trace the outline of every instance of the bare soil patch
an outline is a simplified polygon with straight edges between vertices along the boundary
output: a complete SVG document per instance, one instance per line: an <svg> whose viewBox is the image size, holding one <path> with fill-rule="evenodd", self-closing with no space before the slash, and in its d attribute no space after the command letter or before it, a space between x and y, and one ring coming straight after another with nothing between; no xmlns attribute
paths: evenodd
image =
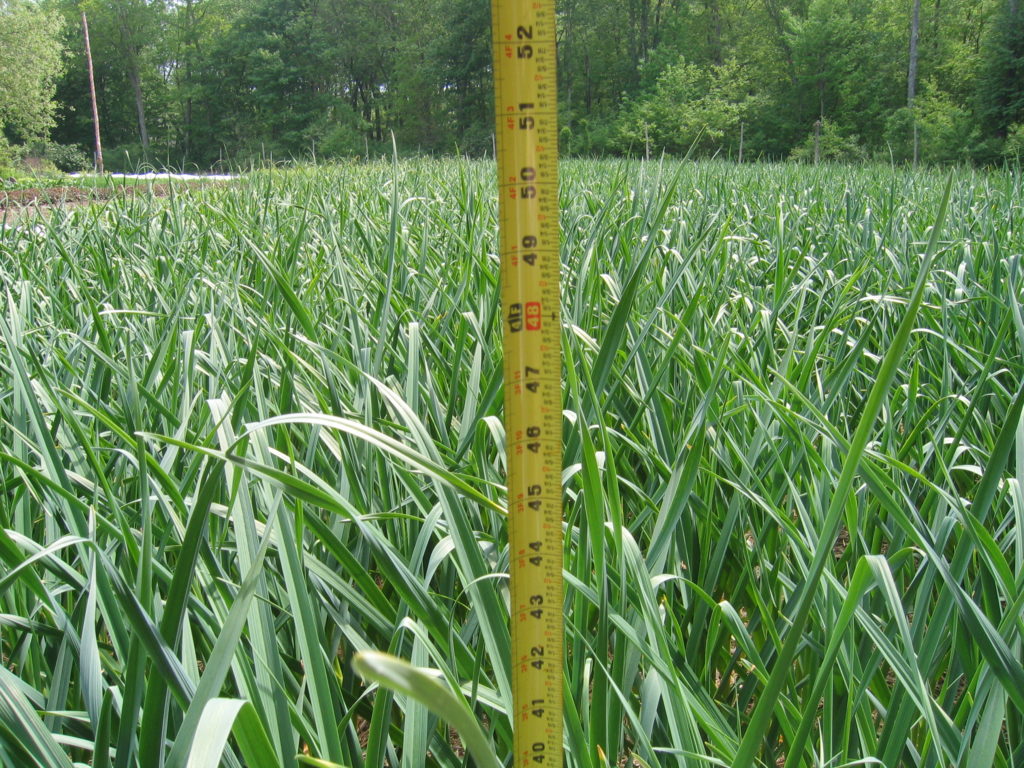
<svg viewBox="0 0 1024 768"><path fill-rule="evenodd" d="M123 197L129 197L141 194L153 196L167 196L171 190L170 184L146 184L91 188L71 186L58 186L10 190L0 192L0 210L71 205L77 205Z"/></svg>

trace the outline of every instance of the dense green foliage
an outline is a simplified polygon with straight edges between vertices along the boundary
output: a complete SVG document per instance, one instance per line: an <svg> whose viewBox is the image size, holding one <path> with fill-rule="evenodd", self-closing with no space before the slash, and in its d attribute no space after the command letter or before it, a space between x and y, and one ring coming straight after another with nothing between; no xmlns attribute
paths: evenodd
<svg viewBox="0 0 1024 768"><path fill-rule="evenodd" d="M61 20L57 13L43 10L26 0L0 0L0 170L13 158L10 142L43 137L53 124L53 115L56 105L53 100L57 80L62 71Z"/></svg>
<svg viewBox="0 0 1024 768"><path fill-rule="evenodd" d="M359 768L462 765L448 732L413 696L366 686L351 665L356 651L376 648L443 672L442 680L466 697L502 761L510 754L504 471L493 170L486 162L422 162L255 174L237 185L25 217L0 232L0 563L0 763L22 766L185 766L217 766L227 723L238 717L226 764L297 766L299 754ZM945 222L936 228L945 178L873 167L838 174L823 167L573 161L564 170L565 509L567 766L598 768L630 751L651 766L735 765L745 753L765 764L836 766L875 757L887 766L1013 766L1024 760L1024 670L1022 666L1024 318L1021 313L1024 194L1019 175L958 173Z"/></svg>
<svg viewBox="0 0 1024 768"><path fill-rule="evenodd" d="M842 159L912 160L916 155L925 162L998 164L1018 151L1011 137L1024 131L1024 15L1019 0L951 0L920 3L913 89L908 89L913 0L629 0L558 0L562 149L573 155L684 153L739 157L742 132L744 158L782 159L810 141L818 119L832 127ZM117 170L142 163L203 167L390 153L391 132L403 153L487 154L492 148L489 0L39 0L66 15L67 72L59 87L60 120L53 137L61 143L91 148L92 130L79 12L88 11L108 164Z"/></svg>

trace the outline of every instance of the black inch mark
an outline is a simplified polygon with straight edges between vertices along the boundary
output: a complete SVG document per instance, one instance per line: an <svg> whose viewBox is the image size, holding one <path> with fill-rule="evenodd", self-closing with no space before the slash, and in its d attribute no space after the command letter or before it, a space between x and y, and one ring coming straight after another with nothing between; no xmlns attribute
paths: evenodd
<svg viewBox="0 0 1024 768"><path fill-rule="evenodd" d="M533 541L528 544L528 547L535 552L539 553L542 548L542 542L538 541ZM539 554L530 558L529 561L533 566L541 566L543 559Z"/></svg>
<svg viewBox="0 0 1024 768"><path fill-rule="evenodd" d="M531 706L532 708L531 713L534 717L543 718L545 710L541 705L545 704L545 699L533 699L531 702Z"/></svg>

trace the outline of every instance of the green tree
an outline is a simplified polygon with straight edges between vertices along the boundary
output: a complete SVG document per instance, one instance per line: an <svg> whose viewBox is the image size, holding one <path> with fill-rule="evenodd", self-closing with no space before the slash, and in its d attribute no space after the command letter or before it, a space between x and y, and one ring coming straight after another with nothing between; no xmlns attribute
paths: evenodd
<svg viewBox="0 0 1024 768"><path fill-rule="evenodd" d="M610 129L625 98L633 101L651 87L662 69L677 59L681 50L692 51L687 45L674 46L669 41L678 41L682 8L679 1L651 0L565 0L557 4L559 19L559 74L564 143L570 151L587 153L605 150L612 133ZM651 66L651 56L663 43L666 55Z"/></svg>
<svg viewBox="0 0 1024 768"><path fill-rule="evenodd" d="M822 117L836 137L858 136L857 146L875 154L912 158L915 129L934 161L998 158L1010 128L1024 123L1021 62L1024 39L1018 0L644 0L559 0L557 7L561 148L571 153L673 151L735 152L742 122L746 156L784 158L803 143ZM153 161L210 165L222 158L244 162L263 155L281 159L389 152L392 131L403 151L488 153L493 131L489 1L485 0L44 0L60 8L65 20L68 71L58 86L57 140L89 146L89 108L78 20L83 6L89 14L105 143L130 149L135 159L151 141Z"/></svg>
<svg viewBox="0 0 1024 768"><path fill-rule="evenodd" d="M167 96L161 92L167 85L160 72L167 62L165 27L167 10L163 0L81 0L75 11L86 10L90 22L90 36L96 61L101 61L109 84L118 83L117 91L106 94L107 99L114 97L124 103L124 109L132 114L134 126L132 138L136 138L144 156L148 157L150 149L150 135L153 131L151 108ZM158 122L162 122L162 109L157 108Z"/></svg>
<svg viewBox="0 0 1024 768"><path fill-rule="evenodd" d="M834 123L828 120L822 120L800 145L794 148L789 157L792 161L808 163L820 161L833 162L855 162L865 160L867 156L864 147L859 144L857 136L847 136L842 134Z"/></svg>
<svg viewBox="0 0 1024 768"><path fill-rule="evenodd" d="M447 0L399 0L396 4L396 36L389 84L391 119L399 145L422 151L450 151L455 148L449 108L442 54L448 32L447 17L449 6ZM485 28L486 40L489 44L489 31Z"/></svg>
<svg viewBox="0 0 1024 768"><path fill-rule="evenodd" d="M166 158L173 143L175 117L170 103L169 76L173 69L168 30L168 5L162 0L51 0L65 20L65 47L69 52L67 71L58 86L57 96L62 106L54 138L64 143L91 146L90 107L80 19L83 9L88 15L99 110L108 164L112 170L125 165L134 166L142 159Z"/></svg>
<svg viewBox="0 0 1024 768"><path fill-rule="evenodd" d="M757 98L751 95L747 72L736 60L730 59L721 65L699 66L682 58L661 73L652 92L639 100L629 103L622 113L613 146L620 151L637 153L648 151L686 152L693 148L706 154L734 149L738 141L740 123L756 106Z"/></svg>
<svg viewBox="0 0 1024 768"><path fill-rule="evenodd" d="M210 0L186 0L171 5L171 12L167 29L170 56L168 70L172 87L172 99L176 107L174 131L176 144L184 164L190 160L194 151L193 112L199 84L196 70L202 57L202 50L209 41L218 19L215 3Z"/></svg>
<svg viewBox="0 0 1024 768"><path fill-rule="evenodd" d="M20 0L0 0L0 144L45 136L53 124L56 104L53 99L57 80L62 67L61 20L57 14L42 9L34 4Z"/></svg>
<svg viewBox="0 0 1024 768"><path fill-rule="evenodd" d="M492 61L490 35L490 4L485 0L452 0L446 5L449 22L437 41L434 53L439 63L440 83L445 90L446 105L450 112L451 127L459 151L479 154L491 151L494 118L491 73Z"/></svg>
<svg viewBox="0 0 1024 768"><path fill-rule="evenodd" d="M1007 0L992 27L986 43L986 54L981 75L978 84L981 119L986 133L1003 139L1008 135L1011 126L1024 121L1024 11L1019 0Z"/></svg>

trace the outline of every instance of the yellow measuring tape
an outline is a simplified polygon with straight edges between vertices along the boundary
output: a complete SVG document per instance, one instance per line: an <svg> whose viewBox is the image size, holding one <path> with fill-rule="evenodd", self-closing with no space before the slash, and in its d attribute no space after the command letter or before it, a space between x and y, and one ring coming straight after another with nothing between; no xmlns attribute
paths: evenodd
<svg viewBox="0 0 1024 768"><path fill-rule="evenodd" d="M492 29L495 93L505 391L504 399L508 474L514 746L513 768L562 766L562 686L563 616L561 497L562 448L558 182L556 57L554 0L492 0Z"/></svg>

